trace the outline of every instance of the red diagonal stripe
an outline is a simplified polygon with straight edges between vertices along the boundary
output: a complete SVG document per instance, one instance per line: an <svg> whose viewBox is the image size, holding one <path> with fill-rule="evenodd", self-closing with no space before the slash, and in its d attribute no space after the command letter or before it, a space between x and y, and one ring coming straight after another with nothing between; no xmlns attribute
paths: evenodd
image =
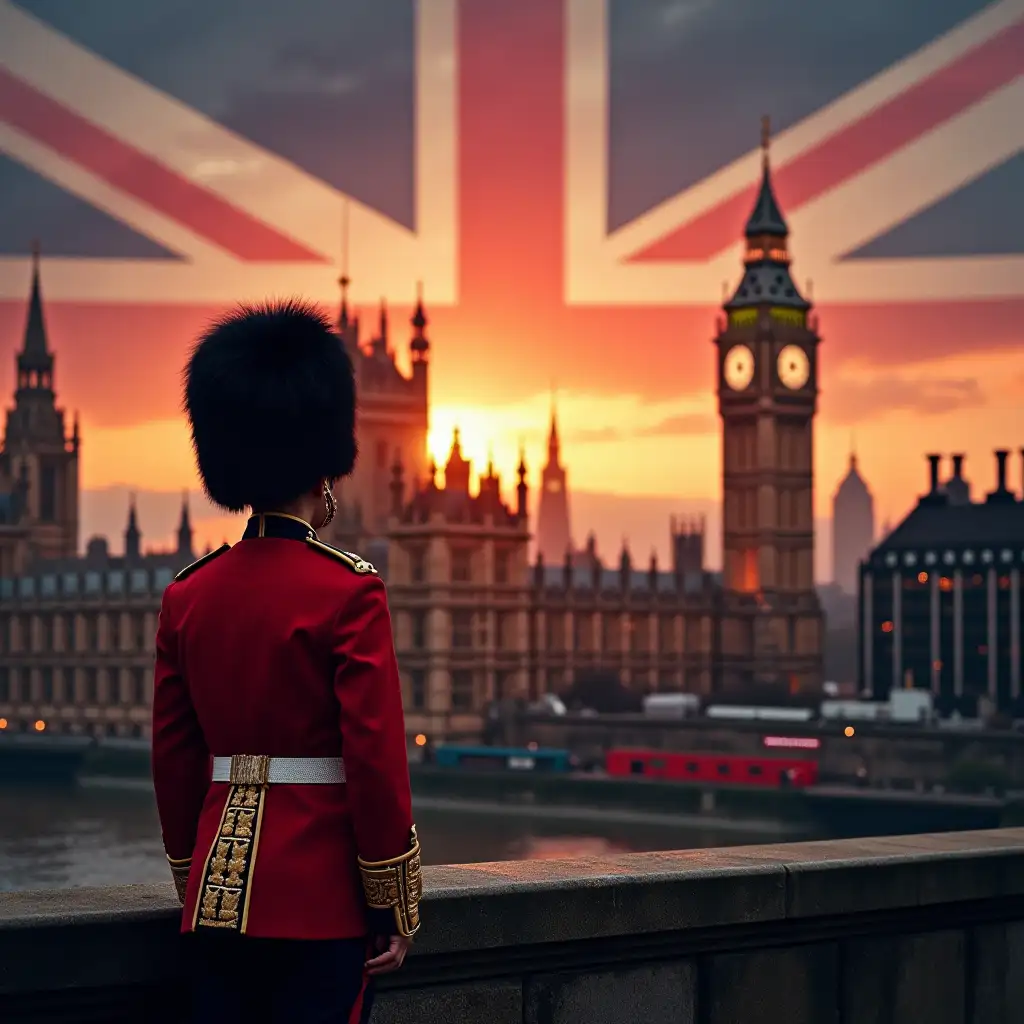
<svg viewBox="0 0 1024 1024"><path fill-rule="evenodd" d="M794 210L878 162L1024 73L1024 18L1000 33L800 156L773 171L773 179L781 205L785 211ZM758 187L754 184L713 207L666 236L630 257L630 262L708 259L737 241L752 207Z"/></svg>
<svg viewBox="0 0 1024 1024"><path fill-rule="evenodd" d="M0 68L0 119L66 157L125 194L130 195L240 259L255 262L327 262L319 254L271 228L210 191L184 179L160 163L74 113Z"/></svg>

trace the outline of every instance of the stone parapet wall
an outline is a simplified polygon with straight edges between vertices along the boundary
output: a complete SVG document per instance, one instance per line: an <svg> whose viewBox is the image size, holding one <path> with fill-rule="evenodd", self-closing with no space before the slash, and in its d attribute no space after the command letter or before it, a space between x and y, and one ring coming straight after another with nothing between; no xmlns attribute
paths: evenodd
<svg viewBox="0 0 1024 1024"><path fill-rule="evenodd" d="M496 1024L903 1024L1018 1024L1024 1004L1024 828L992 831L635 855L572 861L507 862L427 869L423 933L405 969L382 987L375 1024L448 1022ZM170 885L0 895L0 1018L7 1024L48 1021L141 1021L164 1024L179 1020L184 998L178 978L175 901Z"/></svg>

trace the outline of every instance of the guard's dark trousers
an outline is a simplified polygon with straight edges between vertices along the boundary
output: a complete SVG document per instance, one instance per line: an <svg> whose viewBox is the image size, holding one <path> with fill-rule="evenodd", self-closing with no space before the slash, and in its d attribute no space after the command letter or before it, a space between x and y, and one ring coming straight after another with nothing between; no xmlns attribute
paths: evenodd
<svg viewBox="0 0 1024 1024"><path fill-rule="evenodd" d="M201 933L183 936L191 980L192 1024L369 1024L373 998L372 980L365 975L363 966L369 955L367 939L315 940L292 940L253 938L236 934Z"/></svg>

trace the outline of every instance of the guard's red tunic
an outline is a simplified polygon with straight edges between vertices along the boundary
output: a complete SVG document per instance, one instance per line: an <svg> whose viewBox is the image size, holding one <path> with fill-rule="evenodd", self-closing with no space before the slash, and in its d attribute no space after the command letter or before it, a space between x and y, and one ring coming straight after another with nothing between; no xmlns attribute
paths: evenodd
<svg viewBox="0 0 1024 1024"><path fill-rule="evenodd" d="M384 861L408 852L413 823L401 691L384 584L367 564L317 547L313 531L300 520L254 516L242 540L181 574L164 593L157 638L153 712L153 776L166 853L173 864L191 859L181 929L230 928L252 936L305 939L348 938L367 934L369 919L357 860ZM211 783L211 757L243 754L295 757L344 757L346 784L277 784L266 787Z"/></svg>

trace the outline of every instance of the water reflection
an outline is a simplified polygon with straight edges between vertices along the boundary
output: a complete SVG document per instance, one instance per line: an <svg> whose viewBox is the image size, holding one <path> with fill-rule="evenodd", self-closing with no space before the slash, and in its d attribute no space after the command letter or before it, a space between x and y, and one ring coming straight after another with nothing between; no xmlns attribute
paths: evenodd
<svg viewBox="0 0 1024 1024"><path fill-rule="evenodd" d="M127 789L0 788L0 891L159 882L169 880L154 801L148 785ZM755 832L648 823L599 812L545 813L551 809L445 807L417 806L416 813L426 864L463 863L512 859L546 859L584 857L757 842L772 838Z"/></svg>

